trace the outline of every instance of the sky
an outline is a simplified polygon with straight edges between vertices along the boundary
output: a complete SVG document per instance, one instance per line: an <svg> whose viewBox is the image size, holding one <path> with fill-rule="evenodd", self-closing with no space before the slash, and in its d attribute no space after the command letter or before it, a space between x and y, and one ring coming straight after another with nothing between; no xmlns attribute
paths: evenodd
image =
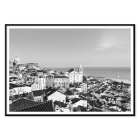
<svg viewBox="0 0 140 140"><path fill-rule="evenodd" d="M130 37L131 33L130 29L111 29L107 28L103 29L83 29L85 28L77 29L59 29L61 28L55 29L27 29L23 28L19 29L14 29L10 29L9 37L10 41L10 61L14 62L13 61L16 55L20 60L20 64L29 63L38 63L39 66L48 68L51 67L77 67L81 64L84 67L130 67L130 59L131 61L130 54L131 46Z"/></svg>

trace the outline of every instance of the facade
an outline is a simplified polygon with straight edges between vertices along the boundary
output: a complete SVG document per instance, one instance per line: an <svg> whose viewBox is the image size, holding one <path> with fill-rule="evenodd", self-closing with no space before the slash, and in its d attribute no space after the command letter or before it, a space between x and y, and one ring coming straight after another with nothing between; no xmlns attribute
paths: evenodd
<svg viewBox="0 0 140 140"><path fill-rule="evenodd" d="M58 101L65 103L66 101L66 95L63 94L57 91L54 92L47 96L48 101L49 100L52 100L53 102Z"/></svg>
<svg viewBox="0 0 140 140"><path fill-rule="evenodd" d="M35 83L31 85L31 89L32 91L39 90L39 85L36 81Z"/></svg>
<svg viewBox="0 0 140 140"><path fill-rule="evenodd" d="M50 76L46 76L46 86L49 87L54 87L55 88L60 87L69 88L69 86L70 82L69 77L63 76L58 76L48 75Z"/></svg>
<svg viewBox="0 0 140 140"><path fill-rule="evenodd" d="M21 71L25 69L26 68L24 64L19 64L19 70Z"/></svg>
<svg viewBox="0 0 140 140"><path fill-rule="evenodd" d="M53 87L54 86L54 82L53 75L49 75L47 76L46 77L46 87Z"/></svg>
<svg viewBox="0 0 140 140"><path fill-rule="evenodd" d="M13 66L13 62L9 61L9 68L12 68Z"/></svg>
<svg viewBox="0 0 140 140"><path fill-rule="evenodd" d="M35 82L31 87L32 91L38 90L42 90L46 88L46 78L44 77L38 78L40 77L35 77Z"/></svg>
<svg viewBox="0 0 140 140"><path fill-rule="evenodd" d="M38 78L39 89L41 90L46 88L46 81L44 77L40 78Z"/></svg>
<svg viewBox="0 0 140 140"><path fill-rule="evenodd" d="M68 76L70 80L70 84L71 83L83 82L83 70L81 64L78 69L78 71L77 71L74 69L70 69L69 71L65 72L65 76Z"/></svg>
<svg viewBox="0 0 140 140"><path fill-rule="evenodd" d="M31 87L26 86L24 87L17 87L10 89L10 95L15 95L20 94L27 93L31 92Z"/></svg>
<svg viewBox="0 0 140 140"><path fill-rule="evenodd" d="M37 69L36 74L38 77L40 76L43 76L44 74L43 75L43 70L38 70Z"/></svg>
<svg viewBox="0 0 140 140"><path fill-rule="evenodd" d="M15 65L19 65L20 63L20 61L18 57L16 56L14 59L14 63Z"/></svg>
<svg viewBox="0 0 140 140"><path fill-rule="evenodd" d="M54 76L54 87L57 87L55 88L60 87L62 87L60 86L67 88L69 88L70 80L69 82L69 77L63 76Z"/></svg>
<svg viewBox="0 0 140 140"><path fill-rule="evenodd" d="M81 88L82 88L82 92L87 92L88 87L86 83L82 83Z"/></svg>
<svg viewBox="0 0 140 140"><path fill-rule="evenodd" d="M29 93L28 94L28 98L35 101L36 102L44 102L45 93L44 90L35 90L37 91L33 91Z"/></svg>

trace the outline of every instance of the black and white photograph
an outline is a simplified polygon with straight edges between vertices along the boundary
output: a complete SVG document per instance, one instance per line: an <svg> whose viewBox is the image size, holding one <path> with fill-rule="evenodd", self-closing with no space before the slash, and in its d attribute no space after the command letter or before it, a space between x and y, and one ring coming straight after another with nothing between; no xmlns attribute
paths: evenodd
<svg viewBox="0 0 140 140"><path fill-rule="evenodd" d="M5 77L6 81L5 102L5 115L8 116L81 116L135 116L135 24L5 24L5 64L6 70Z"/></svg>

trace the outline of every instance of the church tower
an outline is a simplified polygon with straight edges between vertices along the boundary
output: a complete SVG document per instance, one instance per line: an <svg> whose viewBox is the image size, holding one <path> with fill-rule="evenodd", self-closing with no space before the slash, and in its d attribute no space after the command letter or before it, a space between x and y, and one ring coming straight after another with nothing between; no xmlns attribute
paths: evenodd
<svg viewBox="0 0 140 140"><path fill-rule="evenodd" d="M79 74L80 73L83 73L83 69L81 64L78 69Z"/></svg>

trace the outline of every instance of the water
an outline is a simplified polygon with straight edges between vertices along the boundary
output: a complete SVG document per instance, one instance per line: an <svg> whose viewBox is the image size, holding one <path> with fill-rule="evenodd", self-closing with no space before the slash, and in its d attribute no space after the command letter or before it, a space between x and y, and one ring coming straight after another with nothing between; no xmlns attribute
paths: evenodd
<svg viewBox="0 0 140 140"><path fill-rule="evenodd" d="M119 72L119 79L131 80L130 69L132 68L128 67L83 67L83 72L85 76L90 76L99 77L112 78L117 79L118 77L118 75L117 75ZM64 68L49 68L55 71L60 71L65 72L69 70L70 69L72 68L66 68L62 67ZM77 70L77 68L73 67L74 68Z"/></svg>

